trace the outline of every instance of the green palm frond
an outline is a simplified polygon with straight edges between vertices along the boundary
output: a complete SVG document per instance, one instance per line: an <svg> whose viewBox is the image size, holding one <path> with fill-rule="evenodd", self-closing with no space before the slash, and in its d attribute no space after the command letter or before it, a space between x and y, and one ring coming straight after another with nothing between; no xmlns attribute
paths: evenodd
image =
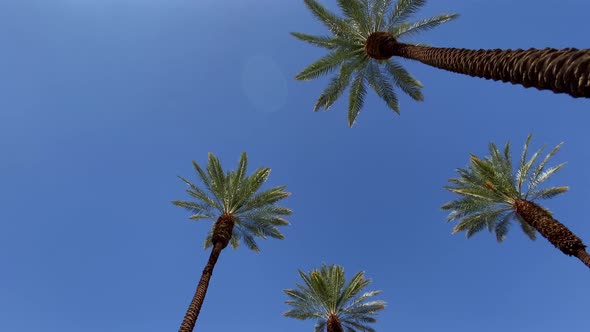
<svg viewBox="0 0 590 332"><path fill-rule="evenodd" d="M430 30L435 28L442 24L450 21L459 17L459 14L442 14L436 16L418 21L413 23L404 23L399 25L395 25L390 27L389 32L393 34L397 38L405 37Z"/></svg>
<svg viewBox="0 0 590 332"><path fill-rule="evenodd" d="M338 5L344 14L346 18L354 24L364 37L368 37L368 34L370 30L371 23L371 19L367 10L366 6L359 0L337 0Z"/></svg>
<svg viewBox="0 0 590 332"><path fill-rule="evenodd" d="M381 31L380 30L383 26L387 24L386 19L386 13L391 5L392 0L377 0L372 2L371 14L374 20L374 24L373 28L371 32Z"/></svg>
<svg viewBox="0 0 590 332"><path fill-rule="evenodd" d="M375 64L371 63L368 68L368 75L367 77L369 85L372 87L379 97L381 97L392 110L399 114L400 111L397 97L394 90L387 77L384 76L379 67Z"/></svg>
<svg viewBox="0 0 590 332"><path fill-rule="evenodd" d="M373 59L368 56L365 46L370 35L375 32L395 31L397 35L410 35L433 28L456 17L450 14L440 15L413 23L407 23L406 20L425 4L425 0L400 0L393 6L391 0L337 0L337 4L343 15L339 17L314 0L304 0L313 15L330 29L331 36L315 36L296 32L290 33L300 40L330 50L328 54L308 66L296 76L296 80L312 80L331 73L340 68L323 91L314 106L313 110L328 109L349 87L348 110L348 125L352 126L361 110L366 92L365 82L383 99L388 107L399 113L398 99L393 88L398 88L417 102L424 100L421 83L410 75L402 66L391 60L386 61Z"/></svg>
<svg viewBox="0 0 590 332"><path fill-rule="evenodd" d="M497 241L501 242L505 239L511 220L517 219L526 235L531 239L535 239L535 229L519 218L515 211L515 203L519 200L534 200L552 198L567 191L568 187L563 186L538 189L540 185L564 166L564 163L549 168L545 168L548 162L560 148L562 144L557 145L542 161L535 166L544 148L541 148L528 158L528 149L533 134L527 136L518 166L514 173L510 153L510 146L508 142L502 151L493 143L489 143L489 151L490 155L482 159L472 154L469 166L465 169L457 169L459 178L449 179L450 185L444 188L460 196L456 199L443 205L441 209L450 211L447 220L451 221L458 220L457 224L453 229L453 233L466 232L467 238L487 228L491 232L496 234ZM526 183L527 190L523 191Z"/></svg>
<svg viewBox="0 0 590 332"><path fill-rule="evenodd" d="M301 80L310 80L329 73L334 70L337 66L350 59L353 56L349 50L340 48L333 51L312 64L299 73L296 77L296 79Z"/></svg>
<svg viewBox="0 0 590 332"><path fill-rule="evenodd" d="M420 82L413 77L400 65L393 60L390 59L385 62L385 67L390 74L394 81L397 86L404 92L417 101L423 101L424 97L420 89L424 86Z"/></svg>
<svg viewBox="0 0 590 332"><path fill-rule="evenodd" d="M389 25L392 26L404 22L410 17L417 12L420 8L424 6L427 0L398 0L394 8L391 16L389 21Z"/></svg>
<svg viewBox="0 0 590 332"><path fill-rule="evenodd" d="M305 3L310 10L316 18L326 26L336 36L345 36L349 35L350 31L350 26L344 19L340 18L333 14L315 0L304 0Z"/></svg>
<svg viewBox="0 0 590 332"><path fill-rule="evenodd" d="M355 69L360 63L353 61L349 61L351 62L346 63L341 66L339 75L334 77L331 82L322 93L318 99L314 108L314 112L318 111L320 108L329 109L332 105L339 97L350 83L350 78Z"/></svg>
<svg viewBox="0 0 590 332"><path fill-rule="evenodd" d="M301 33L291 32L291 36L292 35L300 40L307 42L311 44L325 48L330 50L335 49L339 47L349 48L353 48L354 44L349 41L335 37L321 36L317 36Z"/></svg>
<svg viewBox="0 0 590 332"><path fill-rule="evenodd" d="M366 94L365 71L358 71L356 76L351 83L349 98L348 125L352 127L364 103L364 99Z"/></svg>
<svg viewBox="0 0 590 332"><path fill-rule="evenodd" d="M298 270L299 274L304 284L296 284L297 289L287 289L283 291L290 298L285 303L292 307L285 312L285 316L302 320L311 319L317 320L315 331L323 331L327 320L330 315L336 315L348 331L373 331L365 324L376 322L374 316L386 306L384 301L367 301L381 292L373 291L358 295L361 290L370 284L370 280L365 278L364 273L360 272L353 276L347 284L345 279L344 270L341 266L335 265L327 266L323 263L320 269L315 269L308 273Z"/></svg>
<svg viewBox="0 0 590 332"><path fill-rule="evenodd" d="M248 176L247 173L248 161L246 153L242 153L235 171L224 171L218 158L210 152L205 170L193 161L193 165L197 174L203 185L204 190L182 177L178 177L188 185L187 193L197 201L174 200L172 203L191 212L190 220L215 219L225 214L233 216L235 223L230 243L233 248L237 248L241 241L254 251L260 251L255 241L256 237L265 239L269 237L281 239L285 236L277 229L290 223L282 217L291 215L291 210L276 204L290 195L284 186L278 186L264 190L260 190L270 175L270 168L260 167ZM204 242L206 248L211 246L213 224L209 233Z"/></svg>
<svg viewBox="0 0 590 332"><path fill-rule="evenodd" d="M536 240L536 230L521 218L519 215L515 214L514 214L516 217L516 219L519 223L523 232L532 240Z"/></svg>

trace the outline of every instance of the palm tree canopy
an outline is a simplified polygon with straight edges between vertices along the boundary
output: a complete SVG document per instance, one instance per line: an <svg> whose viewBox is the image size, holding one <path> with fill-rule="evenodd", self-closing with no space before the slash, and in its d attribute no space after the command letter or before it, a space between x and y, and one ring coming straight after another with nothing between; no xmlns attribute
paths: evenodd
<svg viewBox="0 0 590 332"><path fill-rule="evenodd" d="M365 50L367 40L373 32L390 32L396 39L403 38L431 29L458 16L454 14L444 14L413 22L407 21L417 10L425 4L426 0L399 0L393 5L392 0L336 0L345 17L340 17L332 13L315 0L304 0L308 8L318 20L329 28L331 36L317 36L293 32L293 36L308 43L328 49L330 53L308 66L295 77L299 80L310 80L330 73L339 67L338 72L318 98L313 111L317 111L321 108L328 109L342 94L349 85L348 125L353 125L363 105L368 85L384 100L389 108L399 113L398 99L394 90L394 85L416 101L424 100L421 90L422 84L408 73L402 66L392 59L378 60L370 57Z"/></svg>
<svg viewBox="0 0 590 332"><path fill-rule="evenodd" d="M252 250L259 252L255 237L266 239L268 237L283 239L284 235L276 227L290 224L282 217L292 214L290 209L276 205L277 202L289 196L285 186L279 186L264 190L260 190L270 174L271 169L266 167L260 167L250 175L246 175L248 161L246 153L242 153L236 170L224 172L218 158L209 152L207 165L204 171L194 160L193 165L196 172L203 185L204 190L182 177L178 177L188 185L187 193L197 200L191 201L175 200L173 204L184 208L190 211L192 220L215 219L222 215L230 215L235 222L230 243L233 248L237 248L241 240ZM213 225L205 241L205 248L212 246L212 241Z"/></svg>
<svg viewBox="0 0 590 332"><path fill-rule="evenodd" d="M453 184L444 188L462 197L442 205L442 209L451 211L447 221L460 220L453 230L453 234L464 230L468 238L487 227L490 232L495 233L498 242L502 242L505 238L512 220L516 219L526 235L534 241L535 237L535 230L515 213L514 203L518 200L525 200L532 201L552 198L567 191L568 187L564 186L544 188L540 188L541 184L563 167L565 163L547 168L547 162L561 148L562 142L551 150L541 162L537 161L544 148L543 146L527 160L527 153L532 134L529 134L525 142L518 168L514 173L510 155L510 145L507 141L502 153L493 142L489 144L490 156L481 159L471 154L470 164L467 169L457 169L460 178L453 178L448 181Z"/></svg>
<svg viewBox="0 0 590 332"><path fill-rule="evenodd" d="M319 332L325 329L328 317L332 315L337 316L345 329L350 332L360 331L373 332L373 329L366 324L373 323L377 320L373 317L379 311L385 308L385 301L366 301L382 291L371 291L359 294L365 287L370 284L371 280L365 278L364 272L360 272L353 276L346 285L343 267L336 265L327 266L323 263L320 269L314 269L308 275L299 269L299 274L305 284L296 284L298 289L288 289L284 291L291 299L285 302L293 308L284 313L285 316L303 320L315 318L318 322L315 327L315 331Z"/></svg>

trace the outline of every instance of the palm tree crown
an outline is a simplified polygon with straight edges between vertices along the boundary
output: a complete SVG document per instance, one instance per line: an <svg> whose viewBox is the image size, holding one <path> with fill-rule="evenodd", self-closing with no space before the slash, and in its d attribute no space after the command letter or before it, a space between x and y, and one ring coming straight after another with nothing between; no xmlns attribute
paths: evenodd
<svg viewBox="0 0 590 332"><path fill-rule="evenodd" d="M337 16L329 11L315 0L304 0L307 6L317 19L329 28L332 36L316 36L295 32L291 34L303 41L331 50L330 53L306 68L295 77L299 80L310 80L328 74L338 67L339 71L319 97L313 111L323 108L327 110L342 94L350 84L348 115L348 125L352 126L363 105L367 83L386 104L390 108L399 114L398 100L393 87L396 86L415 100L422 101L421 83L410 75L405 69L394 60L380 57L378 50L372 50L378 43L370 41L378 36L380 32L387 32L397 39L402 38L431 29L458 16L454 14L445 14L414 22L407 22L408 18L425 4L426 0L399 0L394 6L391 0L337 0L338 4L345 17Z"/></svg>
<svg viewBox="0 0 590 332"><path fill-rule="evenodd" d="M208 219L215 219L220 215L230 217L235 224L233 228L229 242L234 249L238 247L241 239L252 250L259 252L255 237L265 238L270 237L280 239L285 238L277 227L290 224L282 217L291 214L291 210L274 204L290 195L290 193L284 191L287 186L278 186L262 191L258 191L270 175L270 168L260 167L250 175L246 176L247 162L246 152L242 154L238 164L237 170L224 172L217 157L210 153L205 171L193 160L193 165L205 189L205 191L184 178L178 177L189 186L187 193L197 201L172 201L175 205L185 208L193 213L189 218L193 220ZM214 223L205 241L205 249L211 246L215 242L213 238L216 225L224 223Z"/></svg>
<svg viewBox="0 0 590 332"><path fill-rule="evenodd" d="M364 272L359 272L345 285L344 269L340 266L336 265L327 266L323 263L321 269L314 269L308 275L299 269L299 274L304 281L304 285L297 284L297 289L288 289L283 291L291 298L286 303L294 308L284 313L285 316L302 320L311 319L318 319L314 332L320 332L328 328L329 332L331 324L336 324L340 327L332 330L337 331L343 331L342 327L351 332L359 331L370 332L375 330L366 325L377 321L373 316L379 311L385 308L385 301L366 301L382 291L372 291L361 294L358 293L372 281L364 277Z"/></svg>
<svg viewBox="0 0 590 332"><path fill-rule="evenodd" d="M548 153L544 159L536 165L535 164L544 147L535 152L527 161L527 151L532 135L529 135L525 142L518 169L514 174L510 154L510 146L507 142L502 153L493 142L489 144L490 155L483 159L472 155L468 169L456 169L461 177L448 180L453 184L444 188L454 193L461 195L461 198L442 205L443 210L451 210L447 220L460 220L453 230L453 234L465 230L467 238L486 228L491 232L495 234L498 242L504 241L512 219L516 219L526 235L533 240L536 238L536 230L517 213L518 202L552 198L567 191L568 187L564 186L545 188L538 187L566 164L564 163L549 168L545 167L550 158L559 150L561 143Z"/></svg>

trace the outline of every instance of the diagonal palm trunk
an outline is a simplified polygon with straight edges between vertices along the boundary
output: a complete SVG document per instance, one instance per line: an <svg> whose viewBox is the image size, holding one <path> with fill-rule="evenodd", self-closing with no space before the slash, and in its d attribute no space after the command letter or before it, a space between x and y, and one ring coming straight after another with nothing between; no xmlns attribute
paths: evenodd
<svg viewBox="0 0 590 332"><path fill-rule="evenodd" d="M526 222L535 229L557 248L567 255L576 257L590 268L590 256L586 250L586 247L580 238L579 238L565 226L555 219L544 209L532 202L524 200L519 200L515 202L516 213Z"/></svg>
<svg viewBox="0 0 590 332"><path fill-rule="evenodd" d="M221 243L217 243L212 250L208 261L204 269L191 303L183 319L179 332L192 332L202 306L214 268L220 254L223 249Z"/></svg>
<svg viewBox="0 0 590 332"><path fill-rule="evenodd" d="M382 32L374 32L368 39L366 45L366 51L369 56L376 59L387 59L393 56L398 56L418 61L437 68L471 76L518 84L527 87L534 87L540 90L550 90L556 93L566 93L574 97L585 97L590 98L590 49L567 48L559 50L551 48L520 50L474 50L454 48L442 48L411 45L397 42L390 33Z"/></svg>
<svg viewBox="0 0 590 332"><path fill-rule="evenodd" d="M190 305L189 306L179 329L179 332L192 332L196 323L199 314L206 295L210 279L211 279L214 267L222 250L227 246L231 238L235 222L232 216L224 214L219 217L214 226L212 238L213 248L207 263L203 270L202 275Z"/></svg>
<svg viewBox="0 0 590 332"><path fill-rule="evenodd" d="M326 327L327 331L328 332L344 332L343 328L339 319L336 315L330 315L328 318Z"/></svg>

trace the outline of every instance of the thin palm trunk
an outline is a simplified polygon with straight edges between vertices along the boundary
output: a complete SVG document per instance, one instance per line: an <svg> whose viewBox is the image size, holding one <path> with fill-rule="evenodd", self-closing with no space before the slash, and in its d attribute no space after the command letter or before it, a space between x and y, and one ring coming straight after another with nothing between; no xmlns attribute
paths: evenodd
<svg viewBox="0 0 590 332"><path fill-rule="evenodd" d="M524 200L517 200L515 203L516 213L526 222L536 230L557 248L567 255L576 257L590 268L590 256L586 250L586 246L579 237L578 237L565 226L555 219L544 209L538 205L532 202Z"/></svg>
<svg viewBox="0 0 590 332"><path fill-rule="evenodd" d="M412 45L398 42L389 32L375 32L367 40L365 49L370 57L377 59L387 59L393 56L398 56L418 61L437 68L471 76L518 84L527 87L534 87L540 90L550 90L556 93L566 93L574 97L590 97L590 49L565 48L560 50L551 48L540 49L516 50L474 50L454 48L441 48Z"/></svg>
<svg viewBox="0 0 590 332"><path fill-rule="evenodd" d="M232 215L223 213L217 220L214 225L212 237L213 248L208 261L204 269L191 303L186 313L180 328L178 332L192 332L202 306L215 265L221 252L228 244L232 236L235 221Z"/></svg>
<svg viewBox="0 0 590 332"><path fill-rule="evenodd" d="M205 298L214 267L223 248L222 244L218 242L217 244L213 246L209 259L204 269L191 303L185 315L179 330L179 332L192 332L196 323L200 311Z"/></svg>
<svg viewBox="0 0 590 332"><path fill-rule="evenodd" d="M327 332L342 332L344 331L342 327L341 323L339 319L336 315L330 315L328 318L326 328L327 328Z"/></svg>

